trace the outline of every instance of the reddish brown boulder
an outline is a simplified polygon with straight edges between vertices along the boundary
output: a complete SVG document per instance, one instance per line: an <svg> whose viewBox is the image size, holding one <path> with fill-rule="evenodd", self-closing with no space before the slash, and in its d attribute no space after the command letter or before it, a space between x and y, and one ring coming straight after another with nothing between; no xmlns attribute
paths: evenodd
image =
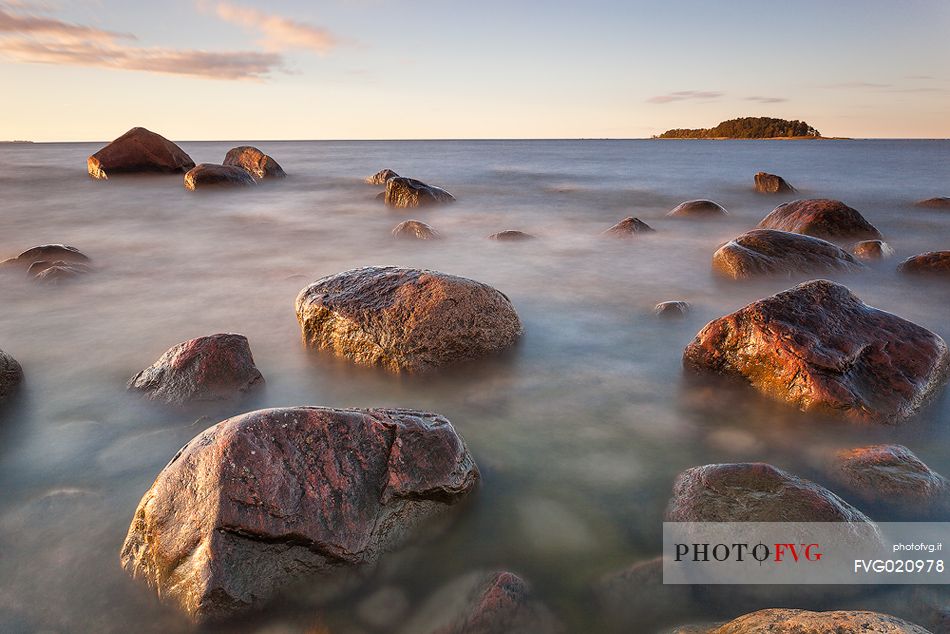
<svg viewBox="0 0 950 634"><path fill-rule="evenodd" d="M280 165L271 157L252 146L239 146L228 151L222 165L239 167L247 171L256 181L286 177L286 174Z"/></svg>
<svg viewBox="0 0 950 634"><path fill-rule="evenodd" d="M392 237L399 239L404 239L427 240L438 239L440 236L436 230L426 223L418 220L407 220L398 224L392 231Z"/></svg>
<svg viewBox="0 0 950 634"><path fill-rule="evenodd" d="M843 487L870 504L902 507L909 506L927 516L936 506L945 511L950 501L950 481L932 470L905 446L893 444L885 444L837 451L834 475Z"/></svg>
<svg viewBox="0 0 950 634"><path fill-rule="evenodd" d="M503 242L514 242L531 240L536 237L532 235L518 230L506 230L492 234L487 237L491 240Z"/></svg>
<svg viewBox="0 0 950 634"><path fill-rule="evenodd" d="M366 178L365 182L372 185L385 185L389 179L399 177L397 173L390 169L384 169L371 176Z"/></svg>
<svg viewBox="0 0 950 634"><path fill-rule="evenodd" d="M673 494L666 511L667 522L870 522L865 515L825 488L765 463L739 463L735 464L714 464L691 468L679 474L674 483Z"/></svg>
<svg viewBox="0 0 950 634"><path fill-rule="evenodd" d="M624 238L631 237L644 233L651 233L656 231L644 222L634 217L627 217L617 223L601 233L605 235Z"/></svg>
<svg viewBox="0 0 950 634"><path fill-rule="evenodd" d="M296 311L305 344L314 348L331 351L364 365L379 365L395 372L418 372L495 353L512 345L522 335L522 326L517 314L506 296L490 286L468 279L433 271L392 267L365 267L320 279L301 291L296 300Z"/></svg>
<svg viewBox="0 0 950 634"><path fill-rule="evenodd" d="M686 317L690 311L690 307L688 302L679 300L661 302L654 307L654 313L659 317L666 319L676 319Z"/></svg>
<svg viewBox="0 0 950 634"><path fill-rule="evenodd" d="M862 239L878 239L882 237L879 231L872 225L856 210L837 200L823 199L806 199L783 203L777 207L758 224L758 228L779 230L809 235L829 240Z"/></svg>
<svg viewBox="0 0 950 634"><path fill-rule="evenodd" d="M776 608L757 611L740 617L723 625L708 630L706 634L931 634L928 630L893 616L869 611L844 611L814 612L795 609Z"/></svg>
<svg viewBox="0 0 950 634"><path fill-rule="evenodd" d="M903 261L898 267L898 271L905 274L930 276L939 277L950 277L950 251L933 251L913 256Z"/></svg>
<svg viewBox="0 0 950 634"><path fill-rule="evenodd" d="M723 276L736 280L768 275L781 275L788 276L811 273L848 272L865 268L845 251L833 244L821 239L799 234L766 229L756 229L741 235L719 248L714 254L712 260L713 271Z"/></svg>
<svg viewBox="0 0 950 634"><path fill-rule="evenodd" d="M806 283L750 304L736 312L710 322L685 349L683 359L686 370L742 378L768 397L797 406L800 410L835 414L863 422L898 423L910 416L941 387L947 378L950 356L944 339L922 327L886 312L868 306L843 286L823 279Z"/></svg>
<svg viewBox="0 0 950 634"><path fill-rule="evenodd" d="M884 259L891 257L895 251L885 242L881 240L864 240L856 243L852 248L852 252L857 259L868 261Z"/></svg>
<svg viewBox="0 0 950 634"><path fill-rule="evenodd" d="M17 392L23 379L23 374L21 366L12 356L0 350L0 404L4 403Z"/></svg>
<svg viewBox="0 0 950 634"><path fill-rule="evenodd" d="M719 217L728 215L727 210L717 203L709 200L704 200L700 199L683 202L670 211L666 215L670 217L711 218Z"/></svg>
<svg viewBox="0 0 950 634"><path fill-rule="evenodd" d="M773 194L782 193L792 193L797 190L785 181L782 177L764 172L759 172L754 175L754 187L756 192L761 193Z"/></svg>
<svg viewBox="0 0 950 634"><path fill-rule="evenodd" d="M242 335L227 333L197 338L179 344L166 351L154 364L132 377L128 384L128 389L142 392L149 399L177 405L199 401L216 401L236 399L251 390L263 386L264 380L254 363L247 338Z"/></svg>
<svg viewBox="0 0 950 634"><path fill-rule="evenodd" d="M121 552L121 564L133 577L142 578L164 599L173 601L199 622L221 617L265 602L287 584L303 578L320 579L321 589L332 595L341 574L367 569L385 553L420 535L422 527L476 487L479 473L464 443L449 421L437 414L404 410L353 410L301 407L256 411L223 421L201 433L184 447L161 472L138 506Z"/></svg>
<svg viewBox="0 0 950 634"><path fill-rule="evenodd" d="M240 167L232 165L222 165L207 163L202 163L188 171L184 177L184 188L194 191L200 188L216 187L239 187L256 185L256 182L249 172Z"/></svg>
<svg viewBox="0 0 950 634"><path fill-rule="evenodd" d="M937 197L933 198L916 201L915 206L926 208L945 209L950 208L950 197Z"/></svg>
<svg viewBox="0 0 950 634"><path fill-rule="evenodd" d="M446 203L454 202L456 198L443 189L435 187L414 179L401 177L392 177L385 181L386 187L384 201L388 206L398 208L409 208L422 207Z"/></svg>
<svg viewBox="0 0 950 634"><path fill-rule="evenodd" d="M186 172L196 165L180 147L163 137L144 128L137 127L128 131L88 158L87 165L90 176L97 179L107 179L115 174L145 172L178 173Z"/></svg>

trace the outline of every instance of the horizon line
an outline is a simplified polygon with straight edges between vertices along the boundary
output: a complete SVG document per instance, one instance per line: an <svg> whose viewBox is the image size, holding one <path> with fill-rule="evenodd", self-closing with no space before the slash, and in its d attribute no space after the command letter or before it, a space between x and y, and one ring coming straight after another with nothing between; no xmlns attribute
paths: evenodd
<svg viewBox="0 0 950 634"><path fill-rule="evenodd" d="M178 143L232 142L237 143L255 142L260 143L313 142L485 142L508 141L694 141L714 142L731 141L821 141L876 140L929 141L949 141L950 137L838 137L792 138L775 137L765 138L659 138L654 136L646 137L595 137L471 137L407 138L327 138L237 139L168 139ZM53 140L34 141L27 139L0 140L1 145L57 144L80 143L109 143L115 139Z"/></svg>

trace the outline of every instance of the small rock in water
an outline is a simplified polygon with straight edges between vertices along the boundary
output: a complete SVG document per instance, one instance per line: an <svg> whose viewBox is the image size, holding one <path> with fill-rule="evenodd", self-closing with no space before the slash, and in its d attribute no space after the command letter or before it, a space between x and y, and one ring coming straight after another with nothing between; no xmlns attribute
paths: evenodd
<svg viewBox="0 0 950 634"><path fill-rule="evenodd" d="M407 220L400 223L391 231L394 238L401 239L431 240L441 237L431 226L424 222L416 220Z"/></svg>
<svg viewBox="0 0 950 634"><path fill-rule="evenodd" d="M785 181L782 177L764 172L757 172L754 176L755 191L759 193L775 194L778 193L792 193L797 190Z"/></svg>
<svg viewBox="0 0 950 634"><path fill-rule="evenodd" d="M13 258L0 262L0 268L17 268L26 271L28 277L42 283L55 284L90 272L92 268L88 267L89 258L74 247L60 244L50 244L34 247Z"/></svg>
<svg viewBox="0 0 950 634"><path fill-rule="evenodd" d="M726 216L729 214L726 209L714 201L699 199L684 202L678 205L665 215L669 217L698 218L710 218Z"/></svg>
<svg viewBox="0 0 950 634"><path fill-rule="evenodd" d="M532 235L518 230L506 230L492 234L487 237L491 240L503 242L511 242L531 240L536 237Z"/></svg>
<svg viewBox="0 0 950 634"><path fill-rule="evenodd" d="M194 191L200 188L217 187L254 186L256 182L249 172L242 168L234 165L222 165L207 163L202 163L188 171L184 177L184 188Z"/></svg>
<svg viewBox="0 0 950 634"><path fill-rule="evenodd" d="M868 261L885 259L891 257L895 251L885 242L881 240L864 240L856 243L852 248L852 253L858 258L862 260Z"/></svg>
<svg viewBox="0 0 950 634"><path fill-rule="evenodd" d="M950 209L950 197L936 197L922 200L914 202L915 206L926 208L945 209Z"/></svg>
<svg viewBox="0 0 950 634"><path fill-rule="evenodd" d="M87 163L88 172L93 178L103 180L117 174L158 172L163 173L179 173L186 172L195 166L194 162L179 146L159 135L141 127L135 127L116 139L88 158Z"/></svg>
<svg viewBox="0 0 950 634"><path fill-rule="evenodd" d="M443 189L435 187L414 179L401 177L392 177L385 181L386 185L384 201L388 206L398 208L414 208L453 202L456 198Z"/></svg>
<svg viewBox="0 0 950 634"><path fill-rule="evenodd" d="M713 271L725 277L737 280L769 275L780 275L789 276L807 273L849 272L864 269L863 265L858 262L848 253L834 244L818 238L789 232L766 229L756 229L740 235L718 249L712 257Z"/></svg>
<svg viewBox="0 0 950 634"><path fill-rule="evenodd" d="M658 303L654 308L654 313L659 317L666 319L676 319L686 317L690 311L690 307L689 302L678 300L668 301Z"/></svg>
<svg viewBox="0 0 950 634"><path fill-rule="evenodd" d="M864 239L878 239L882 237L879 231L872 225L856 210L837 200L825 199L806 199L784 203L778 206L756 226L761 229L773 229L808 235L829 240Z"/></svg>
<svg viewBox="0 0 950 634"><path fill-rule="evenodd" d="M950 251L933 251L913 256L903 261L898 267L898 271L905 274L938 277L950 278Z"/></svg>
<svg viewBox="0 0 950 634"><path fill-rule="evenodd" d="M382 170L371 176L366 178L365 182L372 185L385 185L389 179L400 177L397 173L392 170L387 168Z"/></svg>
<svg viewBox="0 0 950 634"><path fill-rule="evenodd" d="M627 217L617 223L609 228L602 232L603 234L618 237L631 237L643 233L651 233L656 231L644 222L635 217Z"/></svg>
<svg viewBox="0 0 950 634"><path fill-rule="evenodd" d="M877 634L931 634L926 629L896 617L871 611L839 611L817 612L795 609L769 608L741 616L727 623L704 631L704 634Z"/></svg>
<svg viewBox="0 0 950 634"><path fill-rule="evenodd" d="M0 405L11 398L18 390L23 378L23 372L19 363L10 355L0 350Z"/></svg>
<svg viewBox="0 0 950 634"><path fill-rule="evenodd" d="M280 165L271 157L252 146L239 146L228 151L223 162L224 166L236 166L245 170L256 180L262 180L280 178L285 178L286 174Z"/></svg>

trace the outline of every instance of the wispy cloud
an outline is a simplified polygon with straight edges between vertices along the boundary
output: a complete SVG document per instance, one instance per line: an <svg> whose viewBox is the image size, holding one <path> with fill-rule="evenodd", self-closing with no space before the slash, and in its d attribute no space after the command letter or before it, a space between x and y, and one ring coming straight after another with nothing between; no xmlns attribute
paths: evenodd
<svg viewBox="0 0 950 634"><path fill-rule="evenodd" d="M205 0L199 0L199 7L206 8L211 7L216 15L225 21L261 35L258 44L270 51L281 51L295 49L309 50L324 55L339 45L339 39L327 29L256 9L222 1L211 4Z"/></svg>
<svg viewBox="0 0 950 634"><path fill-rule="evenodd" d="M946 92L945 88L933 86L903 86L890 83L880 83L872 82L857 81L853 82L844 82L825 85L824 88L831 89L847 89L865 91L888 93L942 93ZM932 76L912 76L910 79L921 80L933 80Z"/></svg>
<svg viewBox="0 0 950 634"><path fill-rule="evenodd" d="M824 88L837 89L882 89L891 87L891 84L860 81L850 81L848 82L841 82L825 85Z"/></svg>
<svg viewBox="0 0 950 634"><path fill-rule="evenodd" d="M782 97L755 96L754 96L750 96L745 98L746 101L751 101L764 104L774 103L778 103L787 102L789 99Z"/></svg>
<svg viewBox="0 0 950 634"><path fill-rule="evenodd" d="M656 96L647 99L648 103L664 104L667 103L688 100L715 100L722 96L723 92L713 91L706 91L688 90L686 91L679 91Z"/></svg>

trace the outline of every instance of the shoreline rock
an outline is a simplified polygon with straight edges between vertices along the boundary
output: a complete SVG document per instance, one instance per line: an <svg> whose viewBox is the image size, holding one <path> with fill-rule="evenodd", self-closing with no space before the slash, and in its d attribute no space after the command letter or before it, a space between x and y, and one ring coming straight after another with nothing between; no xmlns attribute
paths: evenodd
<svg viewBox="0 0 950 634"><path fill-rule="evenodd" d="M797 190L780 176L764 172L759 172L754 175L754 188L757 193L771 194L788 193L793 193Z"/></svg>
<svg viewBox="0 0 950 634"><path fill-rule="evenodd" d="M228 151L222 165L240 167L249 173L256 181L285 178L287 175L279 163L271 157L265 154L257 148L252 146L238 146Z"/></svg>
<svg viewBox="0 0 950 634"><path fill-rule="evenodd" d="M410 208L423 207L455 202L455 197L444 189L432 186L415 179L395 176L385 180L386 188L384 195L384 201L387 206L398 208Z"/></svg>
<svg viewBox="0 0 950 634"><path fill-rule="evenodd" d="M856 210L837 200L827 199L802 199L781 204L760 221L756 228L765 229L773 229L807 235L828 240L863 239L882 239L881 233Z"/></svg>
<svg viewBox="0 0 950 634"><path fill-rule="evenodd" d="M646 223L635 217L630 216L623 219L609 228L603 231L601 235L605 235L623 238L633 237L643 233L652 233L656 231Z"/></svg>
<svg viewBox="0 0 950 634"><path fill-rule="evenodd" d="M12 398L18 391L24 377L22 368L17 360L0 349L0 405Z"/></svg>
<svg viewBox="0 0 950 634"><path fill-rule="evenodd" d="M897 270L901 273L911 275L939 277L950 278L950 251L933 251L916 255L909 258L900 263Z"/></svg>
<svg viewBox="0 0 950 634"><path fill-rule="evenodd" d="M402 222L394 227L391 233L394 238L399 239L431 240L440 238L441 236L436 230L426 223L418 220L411 219Z"/></svg>
<svg viewBox="0 0 950 634"><path fill-rule="evenodd" d="M158 134L141 127L135 127L114 140L87 159L87 170L91 177L100 180L107 180L110 176L119 174L158 172L159 173L183 173L195 167L195 163L179 146Z"/></svg>
<svg viewBox="0 0 950 634"><path fill-rule="evenodd" d="M723 207L714 201L702 199L697 199L684 202L678 205L665 215L669 217L696 218L711 218L727 216L729 212Z"/></svg>
<svg viewBox="0 0 950 634"><path fill-rule="evenodd" d="M892 634L931 634L928 630L899 618L877 612L844 610L823 612L784 608L770 608L743 615L725 624L702 631L706 634Z"/></svg>
<svg viewBox="0 0 950 634"><path fill-rule="evenodd" d="M768 229L754 229L735 238L718 249L712 257L712 269L721 276L736 280L747 279L762 276L783 274L787 276L814 273L849 272L864 269L863 265L856 261L850 254L833 244L824 240L805 235Z"/></svg>
<svg viewBox="0 0 950 634"><path fill-rule="evenodd" d="M255 186L256 182L249 172L243 168L233 165L223 165L208 163L201 163L187 172L184 177L184 188L191 191L206 188Z"/></svg>
<svg viewBox="0 0 950 634"><path fill-rule="evenodd" d="M886 259L890 257L894 254L894 250L885 242L881 240L864 240L856 243L852 248L852 252L854 256L861 260L868 261Z"/></svg>

